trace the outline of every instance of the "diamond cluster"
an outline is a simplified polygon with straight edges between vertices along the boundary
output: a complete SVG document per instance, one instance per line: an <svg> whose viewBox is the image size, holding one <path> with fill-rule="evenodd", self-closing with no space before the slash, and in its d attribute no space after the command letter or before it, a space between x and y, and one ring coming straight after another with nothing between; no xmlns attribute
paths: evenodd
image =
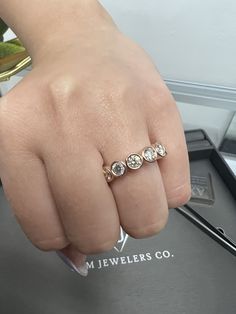
<svg viewBox="0 0 236 314"><path fill-rule="evenodd" d="M105 178L108 183L112 181L115 177L120 177L126 174L127 170L128 169L135 170L141 168L144 162L144 160L150 163L155 162L157 159L165 157L167 154L167 152L164 146L158 143L153 144L155 145L148 146L143 149L141 154L135 153L130 154L126 159L124 163L124 161L114 161L109 169L109 167L103 167L103 171Z"/></svg>

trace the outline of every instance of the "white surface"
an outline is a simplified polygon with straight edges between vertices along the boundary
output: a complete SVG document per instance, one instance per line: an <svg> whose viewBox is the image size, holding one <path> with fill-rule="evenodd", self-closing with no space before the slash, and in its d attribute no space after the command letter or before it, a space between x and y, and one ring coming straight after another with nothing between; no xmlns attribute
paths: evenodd
<svg viewBox="0 0 236 314"><path fill-rule="evenodd" d="M17 36L9 29L4 35L4 40L9 40Z"/></svg>
<svg viewBox="0 0 236 314"><path fill-rule="evenodd" d="M235 157L225 156L224 157L224 158L231 169L234 173L236 177L236 159Z"/></svg>
<svg viewBox="0 0 236 314"><path fill-rule="evenodd" d="M8 81L0 82L0 87L2 95L4 95L19 82L22 78L23 77L15 75Z"/></svg>
<svg viewBox="0 0 236 314"><path fill-rule="evenodd" d="M184 126L185 130L195 129L200 128L204 129L217 147L218 147L227 129L232 118L234 113L231 111L219 108L215 108L198 105L187 103L176 102L179 109Z"/></svg>
<svg viewBox="0 0 236 314"><path fill-rule="evenodd" d="M99 0L110 12L121 29L141 44L153 57L162 75L166 78L199 82L209 84L222 85L236 87L236 0L230 0L165 0Z"/></svg>

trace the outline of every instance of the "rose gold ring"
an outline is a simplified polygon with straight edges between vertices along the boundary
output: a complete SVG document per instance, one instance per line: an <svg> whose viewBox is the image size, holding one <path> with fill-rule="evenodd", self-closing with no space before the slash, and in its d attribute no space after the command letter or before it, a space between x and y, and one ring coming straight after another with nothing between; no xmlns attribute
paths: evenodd
<svg viewBox="0 0 236 314"><path fill-rule="evenodd" d="M144 148L140 153L133 153L129 154L125 160L126 161L121 161L117 160L112 163L110 167L108 166L103 166L103 173L106 180L109 183L115 179L116 178L124 176L128 171L129 170L135 170L139 169L143 166L144 162L151 163L156 161L166 156L167 154L166 148L161 144L159 143L155 143L145 147Z"/></svg>

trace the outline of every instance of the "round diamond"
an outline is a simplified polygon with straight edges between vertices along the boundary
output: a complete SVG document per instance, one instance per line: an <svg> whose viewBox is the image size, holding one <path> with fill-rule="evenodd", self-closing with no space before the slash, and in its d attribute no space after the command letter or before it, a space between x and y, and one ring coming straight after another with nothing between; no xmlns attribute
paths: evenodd
<svg viewBox="0 0 236 314"><path fill-rule="evenodd" d="M151 147L147 147L143 150L142 155L145 160L149 162L153 162L157 160L157 153L155 149L153 148L155 147L149 146Z"/></svg>
<svg viewBox="0 0 236 314"><path fill-rule="evenodd" d="M113 175L117 177L124 175L126 171L126 164L122 161L115 161L111 166L111 170Z"/></svg>
<svg viewBox="0 0 236 314"><path fill-rule="evenodd" d="M141 155L134 153L132 154L131 154L127 157L126 162L127 166L131 169L138 169L142 166L143 162L143 159Z"/></svg>
<svg viewBox="0 0 236 314"><path fill-rule="evenodd" d="M108 167L104 167L106 168L103 168L103 172L106 180L108 183L112 181L113 179L113 175L111 171Z"/></svg>
<svg viewBox="0 0 236 314"><path fill-rule="evenodd" d="M166 150L164 146L160 144L155 144L155 148L158 155L162 157L165 157L167 154Z"/></svg>

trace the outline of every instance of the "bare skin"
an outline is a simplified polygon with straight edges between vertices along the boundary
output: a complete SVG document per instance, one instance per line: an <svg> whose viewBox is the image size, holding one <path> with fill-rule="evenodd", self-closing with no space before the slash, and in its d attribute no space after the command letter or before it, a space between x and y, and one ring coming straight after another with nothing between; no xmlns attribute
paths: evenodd
<svg viewBox="0 0 236 314"><path fill-rule="evenodd" d="M35 246L42 250L61 250L78 266L85 257L80 253L87 254L98 253L111 249L119 237L120 224L128 234L136 238L141 238L155 235L163 229L168 219L168 209L186 203L190 196L189 164L181 120L174 101L170 93L149 57L143 50L119 31L103 8L94 1L72 1L73 10L69 10L61 5L64 1L48 0L43 7L36 7L38 0L30 4L32 13L23 26L11 13L23 4L15 0L2 0L0 16L11 26L24 42L33 59L33 70L0 101L0 175L6 195L23 230ZM140 151L144 146L157 141L163 143L168 151L168 155L160 161L150 164L146 164L140 169L107 185L102 172L102 165L110 165L113 160L124 160L129 153ZM64 13L66 17L59 30L51 31L50 27L43 37L32 16L43 15L44 23L50 25L52 10L56 21L60 22L60 18ZM79 18L74 19L75 12L78 12ZM48 12L43 12L48 5ZM28 28L32 25L30 35Z"/></svg>

